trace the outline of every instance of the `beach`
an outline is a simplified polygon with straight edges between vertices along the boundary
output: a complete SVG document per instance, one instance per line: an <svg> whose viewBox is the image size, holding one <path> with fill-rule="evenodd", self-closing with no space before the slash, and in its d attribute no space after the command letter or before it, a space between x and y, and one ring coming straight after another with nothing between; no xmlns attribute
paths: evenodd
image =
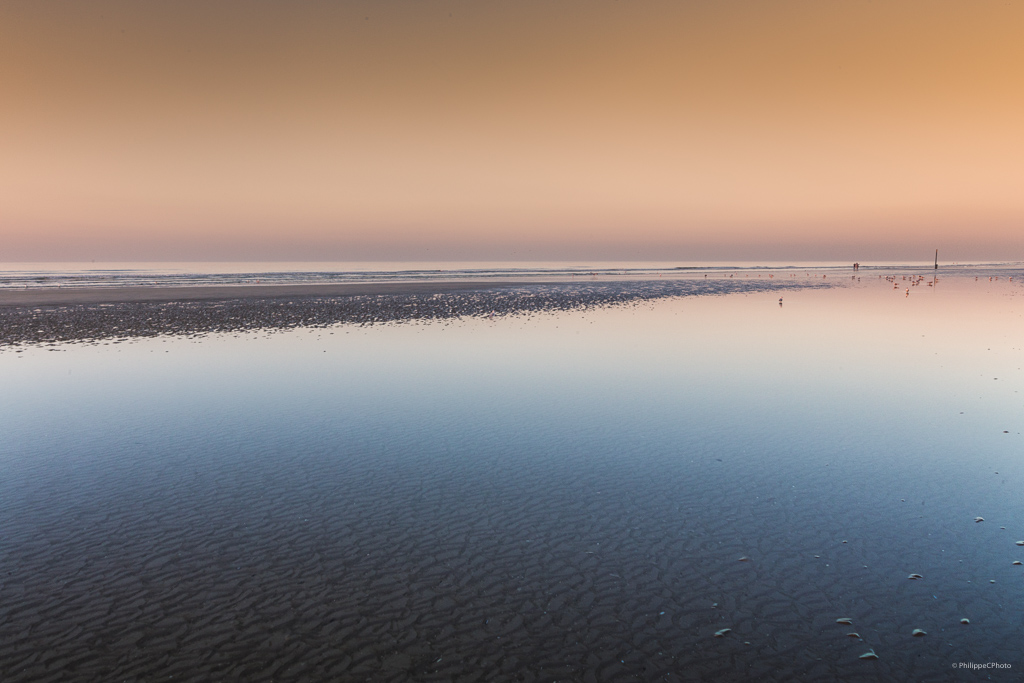
<svg viewBox="0 0 1024 683"><path fill-rule="evenodd" d="M1012 667L987 671L994 680L1011 680L1020 666L1022 519L1021 362L1019 284L968 275L915 285L873 276L844 286L742 279L524 284L428 290L202 300L94 302L6 308L5 328L24 320L20 335L0 350L0 413L0 675L5 681L208 680L554 681L559 680L975 680L977 672L953 667L958 662L997 662Z"/></svg>

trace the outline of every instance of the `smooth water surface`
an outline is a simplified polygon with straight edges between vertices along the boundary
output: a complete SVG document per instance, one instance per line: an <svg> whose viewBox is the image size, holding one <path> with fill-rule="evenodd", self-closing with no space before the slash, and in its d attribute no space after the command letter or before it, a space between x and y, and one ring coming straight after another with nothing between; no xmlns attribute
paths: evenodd
<svg viewBox="0 0 1024 683"><path fill-rule="evenodd" d="M956 277L911 287L870 275L845 287L764 294L672 298L582 311L440 321L39 347L0 351L0 680L591 680L884 680L1015 679L1024 667L1024 565L1024 497L1024 293L1019 280ZM962 670L959 662L1010 664L1012 669Z"/></svg>

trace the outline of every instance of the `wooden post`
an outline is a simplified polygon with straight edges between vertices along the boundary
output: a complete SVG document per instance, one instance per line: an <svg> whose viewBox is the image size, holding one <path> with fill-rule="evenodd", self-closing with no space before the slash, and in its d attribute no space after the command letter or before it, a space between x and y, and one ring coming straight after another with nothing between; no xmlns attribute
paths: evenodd
<svg viewBox="0 0 1024 683"><path fill-rule="evenodd" d="M938 265L937 258L938 254L938 250L936 248L935 254L935 258L934 269L936 269L937 271Z"/></svg>

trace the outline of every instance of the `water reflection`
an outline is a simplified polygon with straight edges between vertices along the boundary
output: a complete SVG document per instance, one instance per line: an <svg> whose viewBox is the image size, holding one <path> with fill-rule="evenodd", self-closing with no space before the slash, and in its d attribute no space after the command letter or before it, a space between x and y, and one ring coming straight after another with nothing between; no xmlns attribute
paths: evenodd
<svg viewBox="0 0 1024 683"><path fill-rule="evenodd" d="M71 665L82 679L175 672L183 677L255 677L273 669L280 678L449 678L477 669L496 679L617 678L776 676L911 678L938 675L956 661L1016 662L1021 625L1021 516L1022 301L1017 284L952 277L910 293L864 278L857 287L787 292L781 309L774 293L661 300L581 312L138 341L0 354L2 575L0 673L5 680L55 680ZM862 639L848 638L839 617L851 617ZM878 662L857 658L871 647Z"/></svg>

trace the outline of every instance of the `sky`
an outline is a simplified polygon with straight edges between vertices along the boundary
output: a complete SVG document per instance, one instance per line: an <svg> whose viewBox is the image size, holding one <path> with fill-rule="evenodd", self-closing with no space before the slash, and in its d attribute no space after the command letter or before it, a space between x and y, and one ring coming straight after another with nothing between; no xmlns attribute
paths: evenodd
<svg viewBox="0 0 1024 683"><path fill-rule="evenodd" d="M1024 260L1024 2L926 0L860 1L563 0L175 1L7 0L0 4L0 262L106 260L801 260L929 260L935 248L951 260Z"/></svg>

